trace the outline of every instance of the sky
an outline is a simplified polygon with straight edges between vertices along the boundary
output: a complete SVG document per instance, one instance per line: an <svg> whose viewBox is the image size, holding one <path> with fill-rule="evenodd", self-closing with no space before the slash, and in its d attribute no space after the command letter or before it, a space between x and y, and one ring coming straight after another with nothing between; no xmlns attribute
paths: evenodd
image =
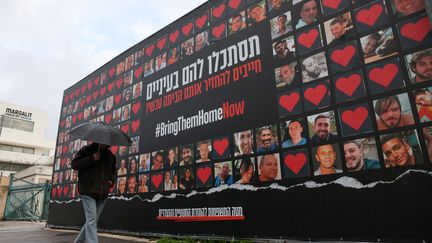
<svg viewBox="0 0 432 243"><path fill-rule="evenodd" d="M55 140L57 134L63 91L121 53L202 4L206 0L159 0L155 1L143 0L125 0L121 1L107 0L77 0L69 1L47 0L2 0L0 10L0 101L7 102L47 112L48 116L47 139Z"/></svg>

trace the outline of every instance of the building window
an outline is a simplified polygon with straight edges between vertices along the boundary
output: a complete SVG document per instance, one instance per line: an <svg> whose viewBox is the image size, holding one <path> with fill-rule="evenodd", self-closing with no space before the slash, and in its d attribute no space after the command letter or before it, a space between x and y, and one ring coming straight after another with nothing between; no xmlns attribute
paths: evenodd
<svg viewBox="0 0 432 243"><path fill-rule="evenodd" d="M35 150L34 148L29 148L17 146L2 144L0 144L0 150L7 151L15 152L20 153L34 154Z"/></svg>
<svg viewBox="0 0 432 243"><path fill-rule="evenodd" d="M2 118L0 122L0 126L5 128L9 128L19 130L30 132L33 132L34 128L34 123L35 122L18 119L11 117L6 116L2 116Z"/></svg>

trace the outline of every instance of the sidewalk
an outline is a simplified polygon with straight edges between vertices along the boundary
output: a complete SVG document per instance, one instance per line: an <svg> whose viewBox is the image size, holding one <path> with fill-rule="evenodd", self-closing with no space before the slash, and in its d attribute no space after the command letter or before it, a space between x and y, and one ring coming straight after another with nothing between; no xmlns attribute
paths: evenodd
<svg viewBox="0 0 432 243"><path fill-rule="evenodd" d="M73 242L78 233L77 231L67 230L60 230L45 228L45 222L10 221L0 221L0 243L26 243L30 242L35 243L68 243ZM99 236L99 242L104 243L119 243L142 242L155 242L147 239L115 235L100 233Z"/></svg>

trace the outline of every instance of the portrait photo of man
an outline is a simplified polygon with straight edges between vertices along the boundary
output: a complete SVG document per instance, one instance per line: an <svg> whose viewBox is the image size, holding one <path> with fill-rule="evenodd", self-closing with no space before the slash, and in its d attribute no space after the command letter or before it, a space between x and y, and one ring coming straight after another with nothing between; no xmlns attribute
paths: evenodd
<svg viewBox="0 0 432 243"><path fill-rule="evenodd" d="M198 157L196 161L198 163L205 162L209 162L210 160L211 144L211 140L206 140L198 142L196 147L197 149L197 153Z"/></svg>
<svg viewBox="0 0 432 243"><path fill-rule="evenodd" d="M432 87L428 87L428 88L421 89L413 91L413 96L416 104L417 112L418 113L420 122L425 122L432 121Z"/></svg>
<svg viewBox="0 0 432 243"><path fill-rule="evenodd" d="M326 144L318 146L314 150L314 156L315 164L314 162L315 169L314 174L315 176L320 175L326 175L331 174L342 173L340 160L339 151L337 144Z"/></svg>
<svg viewBox="0 0 432 243"><path fill-rule="evenodd" d="M325 33L326 31L327 44L331 44L336 45L344 43L349 38L353 37L354 35L354 31L352 22L350 12L347 12L347 13L329 20L325 22L324 23Z"/></svg>
<svg viewBox="0 0 432 243"><path fill-rule="evenodd" d="M281 173L279 157L279 153L274 153L276 154L268 154L261 156L258 157L258 178L260 182L268 182L278 180L282 179L281 178Z"/></svg>
<svg viewBox="0 0 432 243"><path fill-rule="evenodd" d="M258 129L257 130L257 151L258 153L265 152L273 151L279 148L278 143L278 142L276 126L274 125L270 125L272 126L265 126Z"/></svg>
<svg viewBox="0 0 432 243"><path fill-rule="evenodd" d="M228 31L229 35L234 34L246 28L246 22L245 15L245 11L241 11L241 12L234 14L228 21Z"/></svg>
<svg viewBox="0 0 432 243"><path fill-rule="evenodd" d="M418 139L416 132L414 131L407 131L412 134L397 133L387 134L381 136L381 145L384 158L384 163L386 168L395 167L414 165L422 162Z"/></svg>
<svg viewBox="0 0 432 243"><path fill-rule="evenodd" d="M204 48L204 47L209 46L208 35L208 31L204 31L196 35L195 40L195 51L199 51Z"/></svg>
<svg viewBox="0 0 432 243"><path fill-rule="evenodd" d="M419 83L424 82L430 80L432 80L432 48L414 53L406 56L406 62L408 66L407 69L409 70L409 74L411 83Z"/></svg>
<svg viewBox="0 0 432 243"><path fill-rule="evenodd" d="M180 166L189 165L191 165L194 161L194 154L193 145L183 145L185 146L181 146L180 151Z"/></svg>
<svg viewBox="0 0 432 243"><path fill-rule="evenodd" d="M297 73L296 68L297 62L292 62L294 63L285 64L280 67L276 68L275 71L276 87L279 88L283 88L296 83L296 77Z"/></svg>
<svg viewBox="0 0 432 243"><path fill-rule="evenodd" d="M164 151L157 151L153 153L153 158L151 166L151 170L158 170L163 169L164 162L165 158L163 152Z"/></svg>
<svg viewBox="0 0 432 243"><path fill-rule="evenodd" d="M352 140L344 141L343 144L345 161L347 169L350 172L369 170L373 169L377 169L381 168L376 148L376 143L374 138L367 138L365 139Z"/></svg>
<svg viewBox="0 0 432 243"><path fill-rule="evenodd" d="M262 21L267 18L266 13L265 5L265 1L262 1L255 4L248 8L248 15L249 25L252 25Z"/></svg>
<svg viewBox="0 0 432 243"><path fill-rule="evenodd" d="M118 177L117 180L117 195L122 195L126 193L126 177Z"/></svg>
<svg viewBox="0 0 432 243"><path fill-rule="evenodd" d="M328 76L328 69L325 54L326 53L322 52L306 58L302 60L302 73L303 83L309 82L318 79Z"/></svg>
<svg viewBox="0 0 432 243"><path fill-rule="evenodd" d="M369 63L397 54L397 47L396 42L394 38L393 32L391 28L387 28L374 33L361 38L360 41L362 46L363 56L365 60L365 63Z"/></svg>
<svg viewBox="0 0 432 243"><path fill-rule="evenodd" d="M281 128L282 144L282 148L286 148L303 145L307 144L307 140L305 135L306 129L304 129L304 124L303 126L302 120L298 119L300 120L295 120L287 121L281 124Z"/></svg>
<svg viewBox="0 0 432 243"><path fill-rule="evenodd" d="M293 60L295 57L295 47L294 38L293 36L289 36L289 37L279 40L273 43L273 55L276 59L278 61L284 61Z"/></svg>
<svg viewBox="0 0 432 243"><path fill-rule="evenodd" d="M253 154L254 152L254 147L253 143L254 139L253 132L252 130L244 130L246 131L239 132L234 134L235 147L234 151L234 156L244 155L249 154Z"/></svg>
<svg viewBox="0 0 432 243"><path fill-rule="evenodd" d="M274 39L284 35L293 30L292 26L291 17L291 12L287 11L289 12L287 12L276 17L270 20L271 35L272 39Z"/></svg>
<svg viewBox="0 0 432 243"><path fill-rule="evenodd" d="M377 126L379 130L385 130L391 128L401 127L410 125L414 124L414 120L408 98L407 93L396 95L379 99L374 101L374 105L376 117Z"/></svg>
<svg viewBox="0 0 432 243"><path fill-rule="evenodd" d="M232 173L232 165L230 161L225 161L227 162L216 163L214 164L215 178L215 186L216 186L225 185L223 184L229 185L233 184L234 181Z"/></svg>
<svg viewBox="0 0 432 243"><path fill-rule="evenodd" d="M296 29L298 29L305 26L310 24L316 21L319 15L319 11L317 1L315 0L305 0L295 5L298 9L296 12L299 11L299 16L298 21L296 24Z"/></svg>
<svg viewBox="0 0 432 243"><path fill-rule="evenodd" d="M333 141L338 138L333 111L322 113L316 115L310 116L308 118L310 137L311 135L310 141L313 143L318 143L329 142Z"/></svg>
<svg viewBox="0 0 432 243"><path fill-rule="evenodd" d="M281 12L287 8L288 6L288 4L286 0L268 0L269 12L270 15L273 16Z"/></svg>
<svg viewBox="0 0 432 243"><path fill-rule="evenodd" d="M127 192L128 194L132 194L137 192L137 180L135 175L132 175L131 177L130 175L127 181Z"/></svg>

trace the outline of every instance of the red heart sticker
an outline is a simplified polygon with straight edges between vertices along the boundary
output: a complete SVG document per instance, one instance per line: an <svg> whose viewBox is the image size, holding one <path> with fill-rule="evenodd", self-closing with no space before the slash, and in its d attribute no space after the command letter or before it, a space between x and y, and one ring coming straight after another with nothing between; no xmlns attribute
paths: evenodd
<svg viewBox="0 0 432 243"><path fill-rule="evenodd" d="M57 193L57 197L60 197L62 193L63 188L61 187L63 186L58 186Z"/></svg>
<svg viewBox="0 0 432 243"><path fill-rule="evenodd" d="M353 96L352 95L361 83L361 76L357 74L353 74L347 78L343 77L336 80L336 88L345 94L349 96Z"/></svg>
<svg viewBox="0 0 432 243"><path fill-rule="evenodd" d="M152 54L154 49L154 44L152 44L148 46L145 51L148 57L149 55L149 58Z"/></svg>
<svg viewBox="0 0 432 243"><path fill-rule="evenodd" d="M129 130L129 124L125 124L121 126L121 130L125 133L128 134Z"/></svg>
<svg viewBox="0 0 432 243"><path fill-rule="evenodd" d="M65 120L61 120L63 121L60 121L60 127L63 128L64 128L65 124Z"/></svg>
<svg viewBox="0 0 432 243"><path fill-rule="evenodd" d="M69 100L73 100L75 96L75 93L71 93L69 96Z"/></svg>
<svg viewBox="0 0 432 243"><path fill-rule="evenodd" d="M97 76L94 80L94 82L95 86L99 85L100 77L101 76Z"/></svg>
<svg viewBox="0 0 432 243"><path fill-rule="evenodd" d="M352 128L358 131L368 116L369 115L368 110L364 107L359 107L354 110L355 111L349 110L347 110L343 112L341 117L343 122Z"/></svg>
<svg viewBox="0 0 432 243"><path fill-rule="evenodd" d="M91 83L90 81L87 85L88 92L89 91L90 91L93 85L92 81Z"/></svg>
<svg viewBox="0 0 432 243"><path fill-rule="evenodd" d="M77 115L72 115L72 123L75 124L76 123Z"/></svg>
<svg viewBox="0 0 432 243"><path fill-rule="evenodd" d="M213 143L213 146L215 150L220 156L223 155L227 148L228 148L229 142L227 138L224 138L220 140L215 139Z"/></svg>
<svg viewBox="0 0 432 243"><path fill-rule="evenodd" d="M161 38L161 39L157 41L157 45L158 49L162 50L165 46L167 38L166 40L166 37L165 37Z"/></svg>
<svg viewBox="0 0 432 243"><path fill-rule="evenodd" d="M115 95L114 100L116 104L120 104L119 103L122 97L122 96L121 92L120 94Z"/></svg>
<svg viewBox="0 0 432 243"><path fill-rule="evenodd" d="M304 93L304 97L313 104L316 105L318 105L326 94L327 93L327 89L325 85L321 84L314 88L308 88Z"/></svg>
<svg viewBox="0 0 432 243"><path fill-rule="evenodd" d="M80 93L80 89L76 89L75 92L75 96L78 97Z"/></svg>
<svg viewBox="0 0 432 243"><path fill-rule="evenodd" d="M121 77L116 81L116 85L118 89L120 89L123 83L123 77Z"/></svg>
<svg viewBox="0 0 432 243"><path fill-rule="evenodd" d="M207 18L207 14L204 14L195 21L196 26L201 29L204 25L206 23L208 16Z"/></svg>
<svg viewBox="0 0 432 243"><path fill-rule="evenodd" d="M107 113L109 114L105 115L104 120L106 124L110 124L112 119L112 114L111 113Z"/></svg>
<svg viewBox="0 0 432 243"><path fill-rule="evenodd" d="M141 105L141 103L139 102L132 105L132 110L135 115L137 114L140 109Z"/></svg>
<svg viewBox="0 0 432 243"><path fill-rule="evenodd" d="M225 8L225 4L221 3L223 4L221 4L217 7L213 8L212 15L217 18L220 18L221 16L224 12L226 7Z"/></svg>
<svg viewBox="0 0 432 243"><path fill-rule="evenodd" d="M138 120L136 120L131 123L131 127L133 132L136 132L140 126L140 121Z"/></svg>
<svg viewBox="0 0 432 243"><path fill-rule="evenodd" d="M100 96L103 97L106 91L106 87L102 87L99 92L100 92Z"/></svg>
<svg viewBox="0 0 432 243"><path fill-rule="evenodd" d="M192 23L189 23L185 25L182 27L182 32L184 36L188 36L190 34L190 30L191 31L193 26Z"/></svg>
<svg viewBox="0 0 432 243"><path fill-rule="evenodd" d="M317 36L318 38L319 33L317 29L312 29L308 32L307 32L300 34L299 39L298 37L298 42L302 45L308 48L309 48L315 43Z"/></svg>
<svg viewBox="0 0 432 243"><path fill-rule="evenodd" d="M91 97L90 95L86 97L86 102L88 105L91 101L92 95Z"/></svg>
<svg viewBox="0 0 432 243"><path fill-rule="evenodd" d="M155 174L157 175L152 175L152 182L155 188L159 188L160 185L162 181L162 175L160 174Z"/></svg>
<svg viewBox="0 0 432 243"><path fill-rule="evenodd" d="M301 169L303 168L306 163L306 155L303 153L299 153L294 155L292 154L287 154L289 155L285 156L284 161L285 165L293 172L296 174L298 174Z"/></svg>
<svg viewBox="0 0 432 243"><path fill-rule="evenodd" d="M62 148L63 155L65 153L67 153L68 149L68 148L65 144Z"/></svg>
<svg viewBox="0 0 432 243"><path fill-rule="evenodd" d="M424 17L419 20L415 23L408 23L402 26L401 31L401 33L403 36L418 42L421 42L427 35L430 31L431 30L431 26L428 18Z"/></svg>
<svg viewBox="0 0 432 243"><path fill-rule="evenodd" d="M63 191L63 196L66 197L68 195L69 187L68 185L65 185Z"/></svg>
<svg viewBox="0 0 432 243"><path fill-rule="evenodd" d="M229 7L233 9L237 9L241 3L242 0L230 0L228 4Z"/></svg>
<svg viewBox="0 0 432 243"><path fill-rule="evenodd" d="M138 67L138 68L134 70L134 75L136 78L140 78L140 76L143 70L142 66Z"/></svg>
<svg viewBox="0 0 432 243"><path fill-rule="evenodd" d="M174 43L177 39L180 32L178 31L180 30L177 30L173 32L169 35L169 39L171 43Z"/></svg>
<svg viewBox="0 0 432 243"><path fill-rule="evenodd" d="M279 99L279 104L283 107L290 112L294 109L298 102L300 98L300 95L296 92L294 92L289 95L282 95Z"/></svg>
<svg viewBox="0 0 432 243"><path fill-rule="evenodd" d="M383 8L381 4L374 4L368 9L364 9L359 11L356 16L356 19L360 22L369 26L373 26L376 22L380 16L383 11Z"/></svg>
<svg viewBox="0 0 432 243"><path fill-rule="evenodd" d="M114 81L108 84L108 90L110 93L113 89L115 84Z"/></svg>
<svg viewBox="0 0 432 243"><path fill-rule="evenodd" d="M113 154L116 154L119 148L119 146L111 146L110 149Z"/></svg>
<svg viewBox="0 0 432 243"><path fill-rule="evenodd" d="M85 99L81 99L79 102L80 106L80 108L84 108L83 107L85 104Z"/></svg>
<svg viewBox="0 0 432 243"><path fill-rule="evenodd" d="M80 112L78 115L78 120L81 121L83 117L83 112Z"/></svg>
<svg viewBox="0 0 432 243"><path fill-rule="evenodd" d="M332 9L338 9L339 6L342 1L343 0L323 0L322 3L325 6Z"/></svg>
<svg viewBox="0 0 432 243"><path fill-rule="evenodd" d="M86 85L83 85L81 88L81 93L84 94L86 90Z"/></svg>
<svg viewBox="0 0 432 243"><path fill-rule="evenodd" d="M217 38L218 38L224 33L225 29L225 25L226 24L222 23L221 24L217 26L212 29L212 35Z"/></svg>
<svg viewBox="0 0 432 243"><path fill-rule="evenodd" d="M69 95L66 95L64 98L64 103L68 103L69 99Z"/></svg>
<svg viewBox="0 0 432 243"><path fill-rule="evenodd" d="M116 71L116 67L112 67L109 71L109 76L112 77L113 77Z"/></svg>
<svg viewBox="0 0 432 243"><path fill-rule="evenodd" d="M391 63L386 65L382 68L377 67L372 69L369 73L369 78L374 82L379 84L385 88L389 86L397 74L399 70L397 66L395 64Z"/></svg>
<svg viewBox="0 0 432 243"><path fill-rule="evenodd" d="M198 178L199 178L203 185L204 184L205 184L209 178L211 174L211 170L210 167L207 167L203 168L198 168L197 173Z"/></svg>
<svg viewBox="0 0 432 243"><path fill-rule="evenodd" d="M99 94L99 91L94 91L93 94L93 100L96 100Z"/></svg>
<svg viewBox="0 0 432 243"><path fill-rule="evenodd" d="M355 46L349 45L347 46L341 50L337 50L333 51L331 55L331 59L336 63L344 67L345 67L348 65L352 58L355 54L356 51L354 47Z"/></svg>

